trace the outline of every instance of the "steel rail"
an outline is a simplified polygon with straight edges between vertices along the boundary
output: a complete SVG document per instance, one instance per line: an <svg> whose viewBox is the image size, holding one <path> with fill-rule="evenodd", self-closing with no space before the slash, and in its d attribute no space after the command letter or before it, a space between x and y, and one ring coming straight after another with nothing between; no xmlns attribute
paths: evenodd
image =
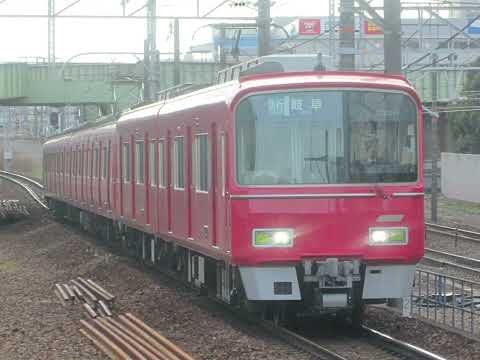
<svg viewBox="0 0 480 360"><path fill-rule="evenodd" d="M0 174L0 178L4 179L13 183L19 186L25 190L33 199L36 202L46 210L49 210L48 206L44 204L42 200L31 188L20 181L13 178L12 176Z"/></svg>
<svg viewBox="0 0 480 360"><path fill-rule="evenodd" d="M158 332L130 313L123 315L119 315L117 320L110 317L96 317L88 321L82 320L80 322L82 326L81 333L95 344L103 352L112 359L131 360L194 360L192 356L164 337Z"/></svg>
<svg viewBox="0 0 480 360"><path fill-rule="evenodd" d="M41 189L42 191L44 188L44 186L40 183L28 177L12 172L0 170L0 174L1 174L14 177L28 182L33 185Z"/></svg>
<svg viewBox="0 0 480 360"><path fill-rule="evenodd" d="M362 326L363 331L374 341L380 343L388 349L400 355L406 356L408 358L422 360L446 360L445 358L423 349L403 341L401 341L379 331L370 328L366 326Z"/></svg>
<svg viewBox="0 0 480 360"><path fill-rule="evenodd" d="M445 259L437 258L427 255L423 257L423 260L436 264L443 265L454 268L473 273L480 276L480 267L475 267L467 266L466 263L473 263L479 266L480 261L476 259L465 257L458 255L454 254L426 248L425 251L434 254L443 256L454 260L452 261ZM453 262L456 260L461 263Z"/></svg>
<svg viewBox="0 0 480 360"><path fill-rule="evenodd" d="M469 230L461 229L461 228L431 223L425 222L426 230L430 232L435 233L442 235L446 235L451 236L456 238L454 239L460 239L480 243L480 232L477 232Z"/></svg>

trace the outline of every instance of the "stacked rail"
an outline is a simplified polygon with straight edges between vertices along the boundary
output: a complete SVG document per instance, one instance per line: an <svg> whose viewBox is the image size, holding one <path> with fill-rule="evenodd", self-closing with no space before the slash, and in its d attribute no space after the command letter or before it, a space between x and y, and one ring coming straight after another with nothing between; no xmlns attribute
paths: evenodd
<svg viewBox="0 0 480 360"><path fill-rule="evenodd" d="M18 200L0 200L0 222L5 222L14 221L25 216L29 216L29 213L25 206L21 204Z"/></svg>
<svg viewBox="0 0 480 360"><path fill-rule="evenodd" d="M80 331L84 336L91 340L94 345L112 359L131 360L193 360L192 357L162 335L129 312L124 315L119 315L117 319L111 318L99 318L88 321L81 320L82 328Z"/></svg>

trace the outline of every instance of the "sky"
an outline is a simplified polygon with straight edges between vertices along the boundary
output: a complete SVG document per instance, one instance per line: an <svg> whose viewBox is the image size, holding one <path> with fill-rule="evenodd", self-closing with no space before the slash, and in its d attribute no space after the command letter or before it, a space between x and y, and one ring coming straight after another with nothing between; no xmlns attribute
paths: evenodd
<svg viewBox="0 0 480 360"><path fill-rule="evenodd" d="M143 52L143 42L146 36L146 20L56 19L56 56L61 62L78 53L89 52ZM0 18L0 62L21 61L27 56L31 62L34 57L48 57L48 22L46 18L36 19ZM274 0L271 10L271 16L319 16L328 14L328 0ZM65 11L61 15L123 15L122 0L80 0L76 5ZM194 43L206 42L212 37L208 27L198 28L214 21L190 21L185 20L180 22L181 43L182 51L186 51ZM47 14L48 0L0 0L0 15L15 14ZM197 0L157 0L157 16L195 16L197 11ZM160 52L173 52L170 20L159 20L157 26L157 42ZM211 16L256 16L256 9L232 7L227 3L211 14ZM77 61L111 60L116 61L135 61L135 57L128 55L110 55L102 57L94 56L80 56ZM222 0L200 0L200 14L203 14L222 2ZM145 4L146 0L129 0L126 9L127 15ZM56 0L55 8L57 12L76 0ZM136 15L146 15L146 11L142 10ZM250 1L253 5L256 0Z"/></svg>

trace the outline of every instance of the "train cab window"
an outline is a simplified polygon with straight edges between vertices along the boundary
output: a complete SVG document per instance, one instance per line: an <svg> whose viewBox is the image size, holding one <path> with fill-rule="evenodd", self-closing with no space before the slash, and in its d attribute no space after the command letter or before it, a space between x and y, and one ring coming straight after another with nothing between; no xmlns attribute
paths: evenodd
<svg viewBox="0 0 480 360"><path fill-rule="evenodd" d="M136 155L135 160L135 167L136 183L139 184L143 184L144 182L144 142L139 140L136 144L135 155Z"/></svg>
<svg viewBox="0 0 480 360"><path fill-rule="evenodd" d="M157 162L158 168L158 186L164 188L165 186L165 153L164 140L160 140L158 143L158 164Z"/></svg>
<svg viewBox="0 0 480 360"><path fill-rule="evenodd" d="M201 134L196 136L195 140L194 153L194 170L195 188L197 192L209 192L209 143L207 134Z"/></svg>
<svg viewBox="0 0 480 360"><path fill-rule="evenodd" d="M109 174L108 173L110 161L109 146L104 146L103 149L103 163L102 161L103 167L102 178L105 179L107 178Z"/></svg>
<svg viewBox="0 0 480 360"><path fill-rule="evenodd" d="M184 137L176 137L174 144L174 188L183 190L185 185L184 182Z"/></svg>
<svg viewBox="0 0 480 360"><path fill-rule="evenodd" d="M326 91L301 91L253 95L245 99L236 107L236 174L238 183L242 185L284 185L329 184L413 182L417 180L418 170L417 126L418 118L416 105L408 95L386 91L363 91L352 90Z"/></svg>
<svg viewBox="0 0 480 360"><path fill-rule="evenodd" d="M123 176L124 182L130 182L131 174L131 160L130 143L124 143L123 146L123 152L122 156L123 164Z"/></svg>
<svg viewBox="0 0 480 360"><path fill-rule="evenodd" d="M155 162L156 148L156 144L155 140L151 139L149 143L149 149L148 153L149 163L148 170L149 168L150 184L152 186L156 186L156 185L158 181L158 163Z"/></svg>

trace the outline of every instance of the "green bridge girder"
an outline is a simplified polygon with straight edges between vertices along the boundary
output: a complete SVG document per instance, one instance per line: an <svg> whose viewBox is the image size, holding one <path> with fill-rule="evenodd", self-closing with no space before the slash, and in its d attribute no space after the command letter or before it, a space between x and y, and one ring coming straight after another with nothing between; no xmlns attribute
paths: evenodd
<svg viewBox="0 0 480 360"><path fill-rule="evenodd" d="M143 63L132 64L120 63L107 64L103 63L82 63L56 64L49 77L49 67L45 64L10 63L8 64L0 64L0 105L19 106L34 106L39 105L62 106L66 105L111 104L122 110L141 101L143 73ZM218 65L211 63L190 63L184 62L180 64L181 83L208 84L214 81ZM160 88L166 88L174 85L174 64L170 62L161 62L159 69Z"/></svg>
<svg viewBox="0 0 480 360"><path fill-rule="evenodd" d="M0 105L21 106L49 105L54 106L89 104L108 104L116 106L119 111L139 102L141 98L143 73L143 63L60 63L56 64L52 72L53 76L49 77L49 67L44 64L8 63L10 64L0 64ZM438 93L439 101L447 102L457 98L463 89L467 72L459 69L439 69ZM213 83L219 65L206 62L182 62L180 65L181 83L206 84ZM413 72L407 75L409 79L416 88L424 102L431 102L431 70ZM159 69L160 88L164 89L174 85L174 64L170 62L161 62Z"/></svg>

